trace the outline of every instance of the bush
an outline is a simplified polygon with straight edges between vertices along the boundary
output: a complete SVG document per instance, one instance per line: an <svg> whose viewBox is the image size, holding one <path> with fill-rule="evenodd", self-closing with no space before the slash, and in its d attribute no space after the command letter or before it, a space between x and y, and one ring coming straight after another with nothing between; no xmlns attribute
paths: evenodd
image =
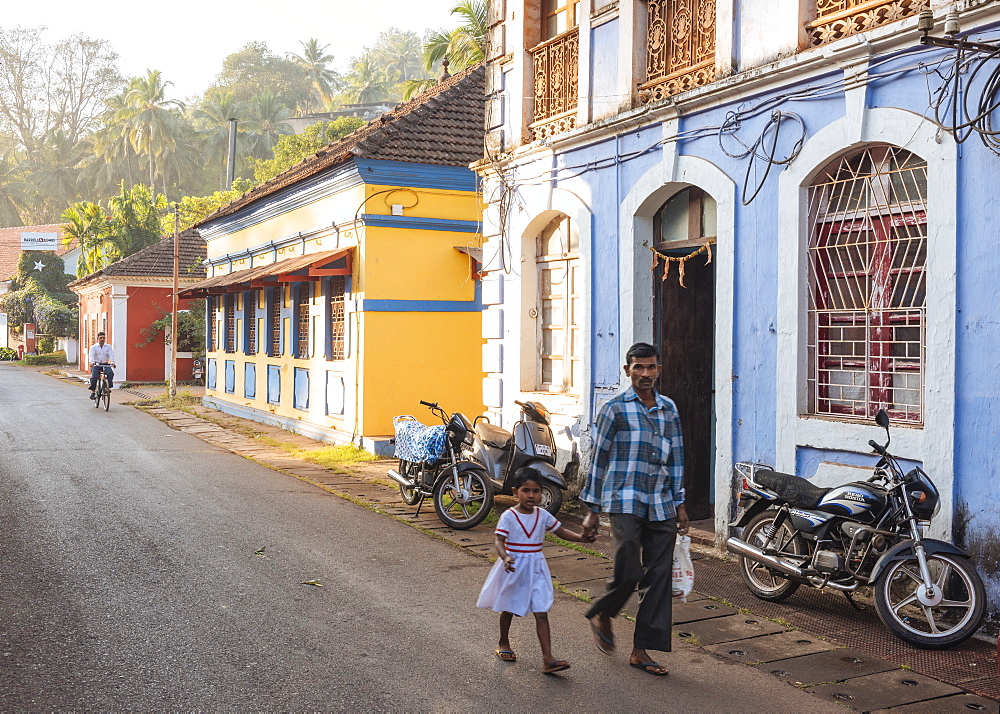
<svg viewBox="0 0 1000 714"><path fill-rule="evenodd" d="M38 341L38 351L43 354L55 353L55 340L51 337L41 337Z"/></svg>
<svg viewBox="0 0 1000 714"><path fill-rule="evenodd" d="M65 351L61 350L56 352L36 355L25 355L23 359L24 364L29 366L48 365L62 365L67 363L66 355Z"/></svg>
<svg viewBox="0 0 1000 714"><path fill-rule="evenodd" d="M0 361L9 361L18 359L18 354L17 350L9 347L0 347Z"/></svg>

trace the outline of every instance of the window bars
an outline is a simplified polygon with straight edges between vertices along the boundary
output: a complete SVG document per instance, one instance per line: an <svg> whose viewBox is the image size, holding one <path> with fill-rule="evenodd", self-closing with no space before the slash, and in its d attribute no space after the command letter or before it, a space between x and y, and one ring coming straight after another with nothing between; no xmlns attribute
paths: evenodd
<svg viewBox="0 0 1000 714"><path fill-rule="evenodd" d="M346 326L345 309L346 276L335 276L331 278L330 309L331 360L345 360L345 330Z"/></svg>
<svg viewBox="0 0 1000 714"><path fill-rule="evenodd" d="M236 328L235 305L235 295L231 294L227 294L224 299L225 338L225 352L232 353L236 351Z"/></svg>
<svg viewBox="0 0 1000 714"><path fill-rule="evenodd" d="M649 0L647 12L648 28L646 42L646 79L639 87L639 98L644 103L660 100L672 95L713 82L716 77L715 64L716 0Z"/></svg>
<svg viewBox="0 0 1000 714"><path fill-rule="evenodd" d="M282 353L281 328L281 313L284 289L282 286L274 289L271 305L270 323L271 329L271 356L280 356Z"/></svg>
<svg viewBox="0 0 1000 714"><path fill-rule="evenodd" d="M808 246L809 400L811 413L861 419L871 417L883 407L899 422L922 422L925 331L925 295L927 167L924 161L903 149L878 145L855 153L829 166L809 188L810 233Z"/></svg>
<svg viewBox="0 0 1000 714"><path fill-rule="evenodd" d="M209 352L218 350L218 331L217 308L217 298L214 296L208 296L208 312L210 327Z"/></svg>
<svg viewBox="0 0 1000 714"><path fill-rule="evenodd" d="M257 300L257 291L244 293L245 319L247 323L247 333L246 354L253 355L257 353L257 320L256 316Z"/></svg>
<svg viewBox="0 0 1000 714"><path fill-rule="evenodd" d="M819 46L852 35L858 34L889 23L914 15L927 6L927 0L815 0L815 19L806 24L806 32L811 46Z"/></svg>
<svg viewBox="0 0 1000 714"><path fill-rule="evenodd" d="M296 310L297 330L296 350L295 357L302 359L309 358L310 327L311 283L300 283L298 287Z"/></svg>

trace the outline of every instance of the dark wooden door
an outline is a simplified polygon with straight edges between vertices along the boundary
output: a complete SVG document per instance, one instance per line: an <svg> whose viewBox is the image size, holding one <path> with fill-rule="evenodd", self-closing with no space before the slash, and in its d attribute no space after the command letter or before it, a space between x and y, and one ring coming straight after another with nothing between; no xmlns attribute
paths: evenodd
<svg viewBox="0 0 1000 714"><path fill-rule="evenodd" d="M715 263L706 264L703 254L686 261L684 287L678 283L678 263L672 263L667 280L661 280L663 273L662 263L658 266L654 280L656 337L662 363L659 391L676 403L681 419L685 453L685 483L687 512L693 521L712 517L711 494L714 453L713 412L713 398Z"/></svg>

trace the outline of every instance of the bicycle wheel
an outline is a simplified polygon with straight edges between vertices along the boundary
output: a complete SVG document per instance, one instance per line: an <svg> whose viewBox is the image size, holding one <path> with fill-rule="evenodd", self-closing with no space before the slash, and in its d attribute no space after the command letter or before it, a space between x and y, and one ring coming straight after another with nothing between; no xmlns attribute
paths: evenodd
<svg viewBox="0 0 1000 714"><path fill-rule="evenodd" d="M103 388L103 393L104 405L105 411L108 411L110 406L110 396L111 390L109 386L106 381L104 381Z"/></svg>
<svg viewBox="0 0 1000 714"><path fill-rule="evenodd" d="M101 404L102 395L103 391L103 384L99 380L95 388L94 400L94 404L95 408L99 408Z"/></svg>

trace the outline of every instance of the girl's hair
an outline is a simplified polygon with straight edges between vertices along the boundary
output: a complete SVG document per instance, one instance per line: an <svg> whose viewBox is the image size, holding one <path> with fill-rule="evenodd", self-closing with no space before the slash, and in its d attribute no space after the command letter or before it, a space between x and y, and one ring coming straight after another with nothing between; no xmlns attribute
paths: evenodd
<svg viewBox="0 0 1000 714"><path fill-rule="evenodd" d="M512 488L515 490L523 486L526 481L534 481L536 484L541 485L541 478L539 472L533 467L528 466L519 468L514 474L512 478Z"/></svg>

